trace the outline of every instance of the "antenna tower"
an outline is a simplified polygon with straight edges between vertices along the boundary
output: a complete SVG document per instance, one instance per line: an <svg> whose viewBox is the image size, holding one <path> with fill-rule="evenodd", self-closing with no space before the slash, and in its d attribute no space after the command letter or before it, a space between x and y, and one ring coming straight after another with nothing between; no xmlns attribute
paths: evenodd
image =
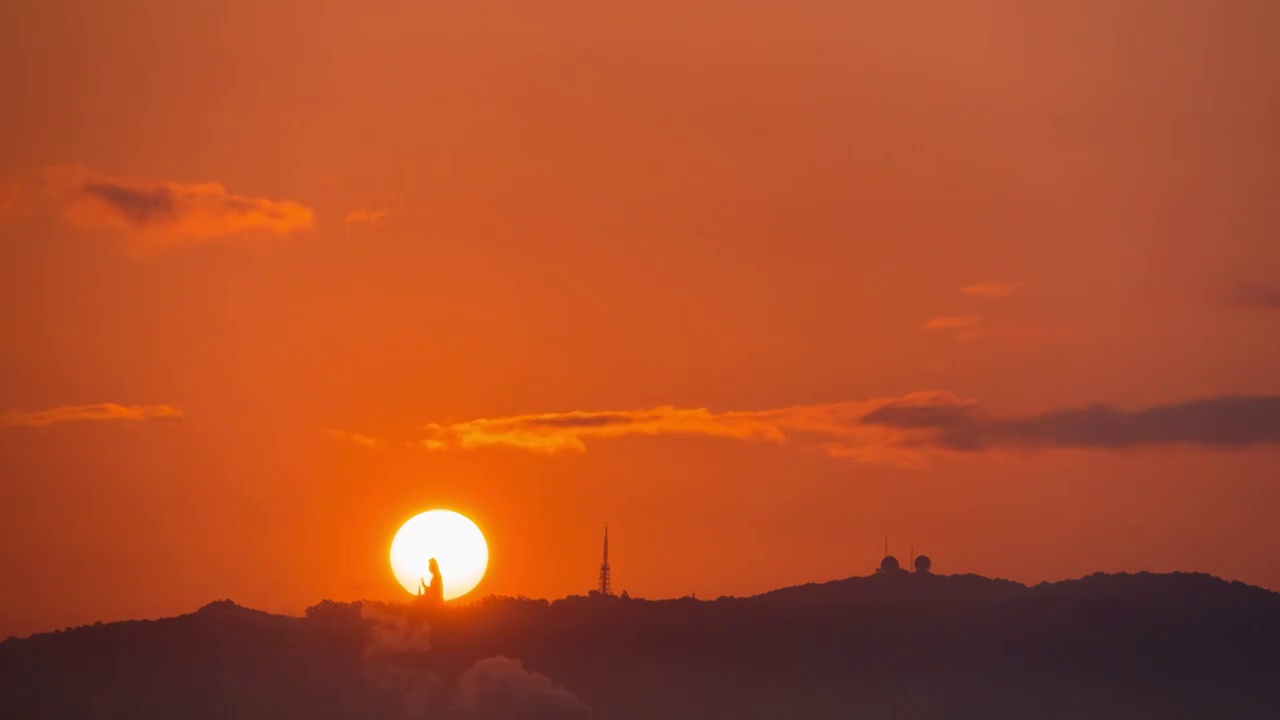
<svg viewBox="0 0 1280 720"><path fill-rule="evenodd" d="M612 595L611 584L611 571L608 558L608 531L606 526L605 528L603 550L603 560L600 568L598 592L602 595Z"/></svg>

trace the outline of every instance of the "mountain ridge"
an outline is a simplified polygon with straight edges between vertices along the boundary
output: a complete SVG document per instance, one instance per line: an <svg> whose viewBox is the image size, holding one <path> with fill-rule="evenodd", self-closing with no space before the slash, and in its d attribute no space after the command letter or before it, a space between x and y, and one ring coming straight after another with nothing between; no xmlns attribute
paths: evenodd
<svg viewBox="0 0 1280 720"><path fill-rule="evenodd" d="M321 601L301 616L274 615L221 600L172 618L101 624L0 642L0 693L21 716L60 718L103 717L353 718L358 717L585 717L589 705L597 718L814 717L1166 718L1275 716L1280 707L1280 593L1199 573L1103 573L1033 586L972 575L918 575L902 573L859 577L788 587L744 598L650 600L594 595L545 600L488 596L467 604L430 608L411 603ZM502 714L466 714L457 703L505 688L525 688L528 694L496 699Z"/></svg>
<svg viewBox="0 0 1280 720"><path fill-rule="evenodd" d="M1162 574L1147 571L1106 573L1098 571L1083 576L1028 585L1011 580L968 573L947 575L903 572L897 575L865 575L787 586L747 596L720 596L710 601L688 596L679 598L603 597L593 592L583 595L570 595L554 600L488 595L469 602L450 604L454 609L506 601L523 601L548 604L573 603L586 599L644 603L696 602L701 603L774 603L785 606L804 605L849 605L900 604L904 606L982 605L1017 600L1071 595L1077 599L1101 599L1123 597L1140 582L1158 584L1162 591L1141 593L1141 597L1167 607L1172 599L1170 582L1198 590L1194 597L1204 601L1206 591L1231 592L1238 599L1249 599L1252 604L1272 603L1280 610L1280 592L1234 580L1227 580L1208 573L1177 571ZM264 622L269 618L302 619L307 616L272 613L242 605L227 597L209 602L192 612L152 619L136 618L55 629L23 637L9 636L0 644L110 625L159 622L197 615L215 615ZM324 599L309 607L308 611L325 604L410 606L408 602L400 603L368 600L338 601Z"/></svg>

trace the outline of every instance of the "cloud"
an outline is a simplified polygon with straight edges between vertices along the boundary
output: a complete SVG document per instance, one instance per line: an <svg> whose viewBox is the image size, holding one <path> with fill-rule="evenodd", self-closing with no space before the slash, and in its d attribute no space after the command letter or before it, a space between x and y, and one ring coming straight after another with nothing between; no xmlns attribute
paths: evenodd
<svg viewBox="0 0 1280 720"><path fill-rule="evenodd" d="M349 226L360 225L366 225L370 226L380 224L387 216L387 211L383 210L370 210L361 208L348 213L345 218L345 224Z"/></svg>
<svg viewBox="0 0 1280 720"><path fill-rule="evenodd" d="M360 609L361 620L365 622L367 631L363 648L363 656L366 675L372 684L383 692L381 711L371 712L370 715L393 718L417 718L426 716L433 696L442 684L428 661L431 648L429 623L421 616L403 609L380 608L370 603L363 603Z"/></svg>
<svg viewBox="0 0 1280 720"><path fill-rule="evenodd" d="M971 316L938 316L920 325L919 328L925 330L938 330L957 329L970 327L982 321L982 316L973 315Z"/></svg>
<svg viewBox="0 0 1280 720"><path fill-rule="evenodd" d="M914 402L904 401L894 401L881 406L861 417L858 421L864 424L884 425L908 429L946 429L968 422L976 403L938 397L933 401Z"/></svg>
<svg viewBox="0 0 1280 720"><path fill-rule="evenodd" d="M1280 396L1251 396L1227 395L1131 410L1100 404L1078 408L1060 409L1023 417L1003 417L987 414L976 403L950 406L906 406L894 403L865 416L861 422L926 432L912 442L950 450L970 452L993 448L1035 449L1058 448L1125 448L1162 445L1192 445L1230 447L1280 443Z"/></svg>
<svg viewBox="0 0 1280 720"><path fill-rule="evenodd" d="M22 183L17 177L10 177L0 176L0 221L23 210L28 210L26 193Z"/></svg>
<svg viewBox="0 0 1280 720"><path fill-rule="evenodd" d="M1071 333L1018 324L1002 323L989 323L983 316L972 315L970 316L938 316L920 325L919 329L931 331L952 331L953 337L961 341L984 340L1035 341L1060 339L1071 337Z"/></svg>
<svg viewBox="0 0 1280 720"><path fill-rule="evenodd" d="M371 603L365 603L360 606L361 618L366 622L368 631L366 638L365 651L366 656L396 655L404 653L425 653L431 649L429 624L424 618L402 611L394 612L390 609L381 608Z"/></svg>
<svg viewBox="0 0 1280 720"><path fill-rule="evenodd" d="M168 405L120 405L112 403L66 406L33 412L23 412L12 410L0 416L0 425L35 427L43 427L66 422L111 421L177 420L183 416L180 410Z"/></svg>
<svg viewBox="0 0 1280 720"><path fill-rule="evenodd" d="M1230 302L1236 306L1263 309L1280 309L1280 284L1248 281L1238 283L1232 288Z"/></svg>
<svg viewBox="0 0 1280 720"><path fill-rule="evenodd" d="M432 663L431 627L419 608L366 602L359 604L359 618L365 629L362 656L366 676L375 693L367 715L388 718L450 717L462 720L506 720L513 718L548 720L571 720L589 718L592 711L570 691L555 684L545 676L525 670L520 661L500 656L476 661L460 678L453 702L446 716L441 691L443 684ZM309 608L307 617L317 617Z"/></svg>
<svg viewBox="0 0 1280 720"><path fill-rule="evenodd" d="M427 438L449 446L470 449L494 446L503 446L550 454L585 451L584 439L615 437L627 435L695 435L746 440L785 441L784 428L806 423L800 416L811 413L817 408L797 408L760 412L736 412L714 413L704 408L678 408L671 406L661 406L652 409L627 411L549 413L480 419L447 425L427 424L422 429ZM817 416L808 419L809 424L819 424Z"/></svg>
<svg viewBox="0 0 1280 720"><path fill-rule="evenodd" d="M1222 396L1130 410L1103 405L1052 410L1029 416L1004 416L991 412L980 403L942 391L926 391L895 397L748 411L715 412L708 409L665 406L641 410L532 414L423 425L415 437L397 441L360 442L369 447L413 447L439 451L505 448L548 455L585 453L589 442L635 436L697 436L805 447L857 462L907 467L926 467L932 455L1006 449L1129 448L1144 446L1190 445L1228 447L1280 443L1280 396ZM341 432L339 438L364 437Z"/></svg>
<svg viewBox="0 0 1280 720"><path fill-rule="evenodd" d="M591 717L591 709L568 690L555 684L545 676L525 670L519 660L497 656L478 661L463 674L451 712L453 716L470 720L507 720L511 718L526 718L532 720L577 720Z"/></svg>
<svg viewBox="0 0 1280 720"><path fill-rule="evenodd" d="M358 433L349 432L336 429L325 428L320 431L329 436L344 442L350 442L364 447L373 448L382 447L390 441L380 438L372 437Z"/></svg>
<svg viewBox="0 0 1280 720"><path fill-rule="evenodd" d="M959 404L965 402L946 392L918 392L905 396L761 410L716 412L705 408L683 408L664 406L641 410L529 414L444 424L433 423L422 426L417 436L405 444L417 443L432 450L472 450L486 448L508 448L548 455L586 453L588 442L630 436L694 436L779 444L801 440L834 456L887 465L919 466L925 462L918 448L910 443L909 433L901 428L860 423L862 417L893 402L903 406Z"/></svg>
<svg viewBox="0 0 1280 720"><path fill-rule="evenodd" d="M993 281L970 284L960 288L961 293L975 297L990 298L1002 298L1007 297L1021 290L1021 283Z"/></svg>
<svg viewBox="0 0 1280 720"><path fill-rule="evenodd" d="M80 166L56 166L45 171L46 183L63 216L72 224L83 229L116 231L128 235L138 249L157 249L255 233L284 235L310 226L314 218L311 209L299 203L229 194L220 183L183 183L101 175Z"/></svg>

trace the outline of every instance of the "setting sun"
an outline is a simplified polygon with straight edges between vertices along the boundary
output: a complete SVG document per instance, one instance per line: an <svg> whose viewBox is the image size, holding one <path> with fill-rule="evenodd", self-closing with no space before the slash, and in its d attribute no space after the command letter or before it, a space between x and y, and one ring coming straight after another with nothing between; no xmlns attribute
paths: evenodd
<svg viewBox="0 0 1280 720"><path fill-rule="evenodd" d="M390 561L395 577L408 592L417 594L422 582L431 579L429 563L432 558L437 559L444 586L443 594L445 601L460 597L473 590L484 576L488 560L488 548L484 536L476 524L467 517L449 510L438 509L422 513L411 518L403 524L395 536L390 549Z"/></svg>

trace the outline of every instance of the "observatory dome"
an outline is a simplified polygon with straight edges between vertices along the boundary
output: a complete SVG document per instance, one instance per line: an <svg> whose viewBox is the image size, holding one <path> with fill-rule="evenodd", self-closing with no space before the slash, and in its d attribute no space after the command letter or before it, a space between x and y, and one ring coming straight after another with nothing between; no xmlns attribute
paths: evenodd
<svg viewBox="0 0 1280 720"><path fill-rule="evenodd" d="M885 556L880 563L879 572L883 573L896 572L901 568L899 562L894 556Z"/></svg>
<svg viewBox="0 0 1280 720"><path fill-rule="evenodd" d="M915 558L914 565L915 571L919 573L929 573L931 570L931 559L925 555L921 555Z"/></svg>

